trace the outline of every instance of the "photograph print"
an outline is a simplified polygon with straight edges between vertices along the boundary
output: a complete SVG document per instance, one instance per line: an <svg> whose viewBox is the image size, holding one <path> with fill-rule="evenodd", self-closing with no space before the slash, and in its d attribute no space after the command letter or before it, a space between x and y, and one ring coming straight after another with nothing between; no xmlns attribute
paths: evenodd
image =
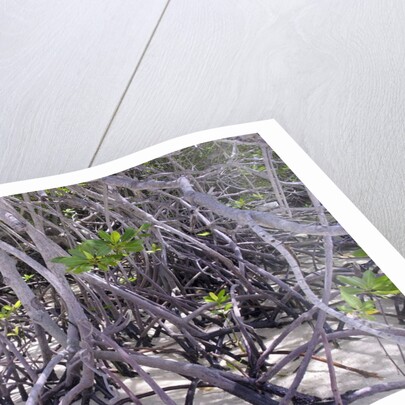
<svg viewBox="0 0 405 405"><path fill-rule="evenodd" d="M249 134L194 145L93 181L0 197L0 403L5 405L132 404L247 404L262 405L313 404L368 405L405 387L405 299L401 291L358 244L259 134Z"/></svg>

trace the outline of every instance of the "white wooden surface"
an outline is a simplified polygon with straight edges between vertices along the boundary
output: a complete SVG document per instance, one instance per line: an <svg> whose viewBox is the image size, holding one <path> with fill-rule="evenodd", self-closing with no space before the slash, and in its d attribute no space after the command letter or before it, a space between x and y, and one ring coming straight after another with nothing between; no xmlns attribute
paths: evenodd
<svg viewBox="0 0 405 405"><path fill-rule="evenodd" d="M0 18L0 183L80 169L112 160L168 139L199 130L264 119L275 118L391 242L401 253L405 255L405 159L405 3L401 0L356 0L171 0L164 13L165 2L120 1L74 2L15 2L4 0ZM136 68L146 45L146 52Z"/></svg>
<svg viewBox="0 0 405 405"><path fill-rule="evenodd" d="M82 0L57 1L45 0L26 0L20 1L2 0L0 6L0 182L7 182L61 173L87 167L146 46L166 3L162 0L143 1L139 0L112 1Z"/></svg>

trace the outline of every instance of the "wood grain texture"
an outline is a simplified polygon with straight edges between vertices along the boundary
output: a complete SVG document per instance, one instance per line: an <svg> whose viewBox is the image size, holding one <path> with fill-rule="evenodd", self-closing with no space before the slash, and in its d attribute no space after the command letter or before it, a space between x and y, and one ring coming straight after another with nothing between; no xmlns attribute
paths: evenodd
<svg viewBox="0 0 405 405"><path fill-rule="evenodd" d="M405 218L403 213L405 200L405 73L405 3L400 0L359 0L354 2L337 0L300 1L204 0L177 0L171 2L100 150L94 163L99 164L128 154L170 138L203 129L264 119L275 118L340 188L363 212L401 253L405 255Z"/></svg>
<svg viewBox="0 0 405 405"><path fill-rule="evenodd" d="M2 0L0 6L0 182L8 182L63 173L87 167L158 21L167 1L122 0L116 1L77 0L58 2L49 0L33 1Z"/></svg>

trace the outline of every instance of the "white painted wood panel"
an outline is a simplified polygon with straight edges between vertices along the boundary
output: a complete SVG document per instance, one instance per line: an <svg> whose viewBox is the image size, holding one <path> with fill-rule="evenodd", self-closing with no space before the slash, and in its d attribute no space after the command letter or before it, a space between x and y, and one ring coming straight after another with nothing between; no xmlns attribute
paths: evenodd
<svg viewBox="0 0 405 405"><path fill-rule="evenodd" d="M55 1L51 0L19 1L3 0L0 4L0 179L1 183L62 173L84 168L88 166L119 101L155 28L166 3L162 0L145 1L139 0L85 0Z"/></svg>
<svg viewBox="0 0 405 405"><path fill-rule="evenodd" d="M405 122L405 2L398 0L359 0L355 1L329 0L270 0L229 0L176 0L171 2L93 164L105 162L173 137L196 131L220 126L273 118L279 122L342 190L401 252L405 255Z"/></svg>

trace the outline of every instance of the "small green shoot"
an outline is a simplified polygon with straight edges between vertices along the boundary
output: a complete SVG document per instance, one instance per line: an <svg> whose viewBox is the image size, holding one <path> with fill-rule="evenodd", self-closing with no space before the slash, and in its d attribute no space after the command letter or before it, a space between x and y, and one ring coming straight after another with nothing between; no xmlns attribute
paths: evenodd
<svg viewBox="0 0 405 405"><path fill-rule="evenodd" d="M126 280L124 277L120 277L118 280L119 284L123 285L126 284L131 283L136 281L137 277L128 277Z"/></svg>
<svg viewBox="0 0 405 405"><path fill-rule="evenodd" d="M390 296L399 294L401 292L386 275L377 276L370 270L368 270L363 273L362 278L357 277L337 276L338 280L347 285L345 286L339 287L341 295L347 305L341 306L340 309L344 312L352 314L361 317L371 319L371 315L378 313L376 308L372 299L367 300L361 299L357 296L367 296L371 298L374 296L381 298L386 298Z"/></svg>
<svg viewBox="0 0 405 405"><path fill-rule="evenodd" d="M67 194L71 193L70 189L69 189L66 187L57 187L59 188L52 189L48 189L44 190L46 194L50 195L48 194L53 191L54 192L56 196L61 197L66 195Z"/></svg>
<svg viewBox="0 0 405 405"><path fill-rule="evenodd" d="M146 251L147 254L152 254L162 250L159 246L154 243L151 244L151 249Z"/></svg>
<svg viewBox="0 0 405 405"><path fill-rule="evenodd" d="M68 218L73 219L77 214L76 210L71 208L67 208L63 210L62 211L63 215Z"/></svg>
<svg viewBox="0 0 405 405"><path fill-rule="evenodd" d="M11 336L19 337L21 332L19 326L15 326L12 330L12 332L7 333L7 336L13 337Z"/></svg>
<svg viewBox="0 0 405 405"><path fill-rule="evenodd" d="M6 319L7 320L20 308L22 304L20 300L18 300L15 304L11 305L5 305L1 308L0 313L0 320Z"/></svg>
<svg viewBox="0 0 405 405"><path fill-rule="evenodd" d="M207 236L211 235L211 232L207 231L203 232L196 234L199 236L204 236L202 237Z"/></svg>
<svg viewBox="0 0 405 405"><path fill-rule="evenodd" d="M261 172L266 170L266 169L265 165L254 165L252 166L253 170L255 170Z"/></svg>
<svg viewBox="0 0 405 405"><path fill-rule="evenodd" d="M237 200L235 200L231 202L232 207L239 209L241 209L245 208L248 202L242 197L241 197Z"/></svg>
<svg viewBox="0 0 405 405"><path fill-rule="evenodd" d="M210 291L208 295L204 297L204 301L208 303L216 303L216 306L214 310L211 311L215 314L226 315L232 308L232 303L228 302L230 301L230 295L226 293L226 289L222 289L216 294Z"/></svg>

